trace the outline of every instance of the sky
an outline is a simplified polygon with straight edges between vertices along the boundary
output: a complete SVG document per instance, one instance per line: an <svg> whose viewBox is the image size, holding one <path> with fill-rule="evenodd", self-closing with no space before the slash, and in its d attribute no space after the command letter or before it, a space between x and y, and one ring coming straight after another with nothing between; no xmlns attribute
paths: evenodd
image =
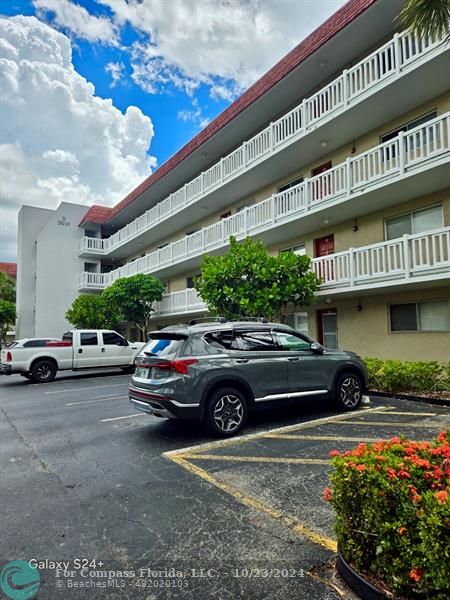
<svg viewBox="0 0 450 600"><path fill-rule="evenodd" d="M17 214L22 204L54 208L62 201L113 206L193 137L281 58L342 5L346 0L0 0L0 261L16 261Z"/></svg>

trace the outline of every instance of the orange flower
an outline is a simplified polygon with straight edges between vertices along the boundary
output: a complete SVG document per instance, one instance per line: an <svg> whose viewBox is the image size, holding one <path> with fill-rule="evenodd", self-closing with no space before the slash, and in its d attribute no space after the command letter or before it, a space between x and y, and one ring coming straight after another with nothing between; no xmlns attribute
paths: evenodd
<svg viewBox="0 0 450 600"><path fill-rule="evenodd" d="M409 575L411 579L417 583L418 582L419 582L422 577L423 573L423 569L417 568L416 567L412 569L411 570Z"/></svg>
<svg viewBox="0 0 450 600"><path fill-rule="evenodd" d="M326 487L323 494L323 500L329 502L331 499L331 489L328 487Z"/></svg>
<svg viewBox="0 0 450 600"><path fill-rule="evenodd" d="M434 494L439 504L444 504L447 502L448 498L448 492L445 490L437 492Z"/></svg>
<svg viewBox="0 0 450 600"><path fill-rule="evenodd" d="M361 472L364 472L366 470L366 466L364 464L360 464L356 466L356 469Z"/></svg>
<svg viewBox="0 0 450 600"><path fill-rule="evenodd" d="M402 527L399 528L398 531L400 534L401 535L403 535L407 533L407 528L402 526Z"/></svg>
<svg viewBox="0 0 450 600"><path fill-rule="evenodd" d="M329 456L332 457L340 456L340 452L336 450L333 450L329 452Z"/></svg>

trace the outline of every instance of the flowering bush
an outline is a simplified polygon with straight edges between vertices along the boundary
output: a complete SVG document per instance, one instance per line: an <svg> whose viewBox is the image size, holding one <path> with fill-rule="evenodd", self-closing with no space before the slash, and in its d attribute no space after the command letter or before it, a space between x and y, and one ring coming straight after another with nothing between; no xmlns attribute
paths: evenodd
<svg viewBox="0 0 450 600"><path fill-rule="evenodd" d="M366 358L365 363L367 367L369 376L369 388L390 392L415 391L429 392L438 391L446 391L450 390L450 363L442 363L434 361L404 361L391 359L385 360L374 358Z"/></svg>
<svg viewBox="0 0 450 600"><path fill-rule="evenodd" d="M330 453L335 469L331 476L332 487L325 489L324 498L333 505L335 512L335 528L341 553L359 572L373 575L391 590L408 598L417 597L442 600L450 598L450 428L431 442L414 442L402 437L395 437L388 441L381 441L370 444L361 443L352 451Z"/></svg>

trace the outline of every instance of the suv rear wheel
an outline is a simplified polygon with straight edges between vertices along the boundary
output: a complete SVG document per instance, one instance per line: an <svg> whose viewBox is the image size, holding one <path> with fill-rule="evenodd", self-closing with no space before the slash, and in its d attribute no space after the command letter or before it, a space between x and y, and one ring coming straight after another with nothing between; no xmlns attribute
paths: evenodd
<svg viewBox="0 0 450 600"><path fill-rule="evenodd" d="M363 385L360 377L354 373L350 372L340 374L336 382L334 397L334 401L337 407L341 410L349 411L357 409L361 403L363 392Z"/></svg>
<svg viewBox="0 0 450 600"><path fill-rule="evenodd" d="M207 405L205 416L205 423L210 431L216 435L226 437L234 435L243 427L247 420L248 409L246 400L243 394L235 388L227 387L223 387L214 391Z"/></svg>

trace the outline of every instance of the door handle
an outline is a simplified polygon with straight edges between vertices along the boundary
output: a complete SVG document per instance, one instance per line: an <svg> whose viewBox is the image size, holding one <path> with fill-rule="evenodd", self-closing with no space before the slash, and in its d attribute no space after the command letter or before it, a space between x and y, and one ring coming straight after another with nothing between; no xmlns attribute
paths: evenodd
<svg viewBox="0 0 450 600"><path fill-rule="evenodd" d="M80 355L83 351L83 349L79 348L78 351L78 352Z"/></svg>
<svg viewBox="0 0 450 600"><path fill-rule="evenodd" d="M236 362L241 363L248 363L249 361L249 359L245 359L241 358L243 359L236 359Z"/></svg>
<svg viewBox="0 0 450 600"><path fill-rule="evenodd" d="M104 352L105 352L105 348L101 348L101 351Z"/></svg>
<svg viewBox="0 0 450 600"><path fill-rule="evenodd" d="M288 357L288 360L291 361L298 361L299 359L299 357Z"/></svg>

